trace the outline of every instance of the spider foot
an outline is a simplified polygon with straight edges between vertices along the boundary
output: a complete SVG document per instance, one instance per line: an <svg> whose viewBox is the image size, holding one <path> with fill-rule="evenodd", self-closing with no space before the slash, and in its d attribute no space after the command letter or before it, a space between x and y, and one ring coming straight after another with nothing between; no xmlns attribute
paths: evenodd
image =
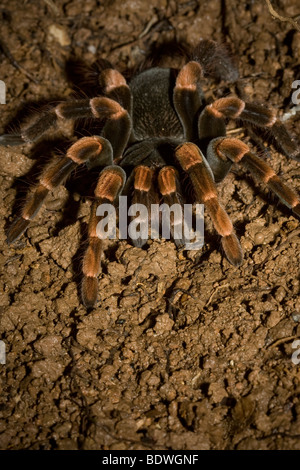
<svg viewBox="0 0 300 470"><path fill-rule="evenodd" d="M233 233L227 236L223 236L221 240L223 248L227 258L231 264L235 266L239 266L242 264L243 258L243 254L240 243L235 233Z"/></svg>
<svg viewBox="0 0 300 470"><path fill-rule="evenodd" d="M3 146L17 146L26 143L22 136L19 134L4 134L0 136L0 145Z"/></svg>
<svg viewBox="0 0 300 470"><path fill-rule="evenodd" d="M25 232L28 227L30 223L30 221L28 218L27 220L22 217L19 217L12 223L7 231L7 235L6 244L10 244L14 242Z"/></svg>

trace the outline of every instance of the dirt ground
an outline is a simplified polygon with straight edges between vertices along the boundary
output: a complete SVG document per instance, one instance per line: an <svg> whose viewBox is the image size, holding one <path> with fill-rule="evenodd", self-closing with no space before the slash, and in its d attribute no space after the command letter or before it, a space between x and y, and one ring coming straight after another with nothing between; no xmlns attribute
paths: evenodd
<svg viewBox="0 0 300 470"><path fill-rule="evenodd" d="M238 269L231 266L225 258L210 221L206 216L205 247L199 252L178 252L171 241L151 241L145 249L136 248L125 241L111 243L106 249L99 284L100 293L98 306L88 313L80 301L80 267L90 205L88 194L79 184L81 174L51 195L25 235L13 245L5 244L5 229L19 210L27 190L33 185L40 171L59 145L53 137L53 142L0 148L1 170L0 338L6 346L6 364L1 364L0 425L0 449L174 449L300 449L300 373L294 341L300 338L299 265L299 220L268 191L237 166L218 187L221 200L232 219L244 251L244 262ZM227 45L239 66L240 80L235 84L204 82L208 100L233 93L275 108L280 117L291 109L292 82L300 77L300 34L291 23L272 18L265 1L245 0L152 0L97 1L93 0L29 0L24 2L3 0L0 7L2 47L0 77L7 85L6 105L1 105L0 135L16 129L38 105L65 99L73 93L76 75L65 71L75 57L91 65L97 57L107 58L121 71L137 68L152 53L166 66L177 66L178 56L172 57L174 43L192 48L201 38L210 38ZM300 192L299 163L282 156L260 139L240 129L233 133L256 147L259 152L292 187ZM279 14L297 19L300 15L299 0L272 1ZM287 129L300 141L300 112L286 121ZM22 68L16 67L8 51Z"/></svg>

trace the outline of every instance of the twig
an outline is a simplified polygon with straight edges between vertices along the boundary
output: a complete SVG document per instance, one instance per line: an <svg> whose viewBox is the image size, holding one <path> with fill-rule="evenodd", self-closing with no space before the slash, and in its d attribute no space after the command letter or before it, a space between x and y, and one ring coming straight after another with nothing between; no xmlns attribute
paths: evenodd
<svg viewBox="0 0 300 470"><path fill-rule="evenodd" d="M216 293L218 290L229 287L230 286L227 282L226 284L220 285L216 287L210 296L205 306L206 308L211 302L213 297Z"/></svg>
<svg viewBox="0 0 300 470"><path fill-rule="evenodd" d="M297 230L289 234L284 242L279 245L275 250L275 252L279 251L280 250L290 242L290 240L294 238L300 234L300 229L297 229Z"/></svg>
<svg viewBox="0 0 300 470"><path fill-rule="evenodd" d="M291 335L293 336L289 336L281 338L280 338L277 340L276 340L267 346L267 349L276 347L281 344L292 341L298 337L298 335Z"/></svg>
<svg viewBox="0 0 300 470"><path fill-rule="evenodd" d="M280 15L276 12L271 4L270 0L266 0L267 5L270 13L274 18L278 19L283 22L289 22L293 27L299 31L300 31L300 27L297 23L296 21L289 17L285 17Z"/></svg>
<svg viewBox="0 0 300 470"><path fill-rule="evenodd" d="M60 11L58 7L55 4L53 0L44 0L44 1L50 8L56 16L59 16L60 15Z"/></svg>
<svg viewBox="0 0 300 470"><path fill-rule="evenodd" d="M152 27L153 26L157 23L159 19L158 19L157 15L154 15L150 20L143 31L142 31L138 37L139 37L139 39L146 35L150 30Z"/></svg>
<svg viewBox="0 0 300 470"><path fill-rule="evenodd" d="M14 67L19 70L23 73L31 80L36 84L40 83L39 82L39 80L38 80L34 77L22 66L16 61L14 57L9 50L0 38L0 49L2 49L3 54L4 54Z"/></svg>
<svg viewBox="0 0 300 470"><path fill-rule="evenodd" d="M241 127L239 128L237 128L231 129L227 131L227 135L237 134L245 130Z"/></svg>

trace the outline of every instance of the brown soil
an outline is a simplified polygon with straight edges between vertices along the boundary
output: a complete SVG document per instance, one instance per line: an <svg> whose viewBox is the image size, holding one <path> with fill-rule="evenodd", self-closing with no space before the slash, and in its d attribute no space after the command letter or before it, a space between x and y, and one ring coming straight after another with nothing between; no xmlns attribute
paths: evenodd
<svg viewBox="0 0 300 470"><path fill-rule="evenodd" d="M0 365L1 375L0 448L8 449L300 449L300 366L292 362L293 340L300 337L299 268L299 221L272 195L236 167L219 187L220 196L234 223L245 253L245 260L240 268L231 267L220 251L220 242L206 219L206 245L201 252L178 253L172 242L154 241L144 251L124 242L111 244L106 250L99 284L100 296L98 307L88 314L79 299L81 242L86 232L90 203L83 191L63 187L50 196L44 208L20 241L8 247L5 242L5 224L11 220L45 161L55 150L55 143L34 149L30 146L0 148L1 168L1 295L0 337L6 346L6 365ZM35 80L16 68L6 53L1 55L1 78L7 85L7 105L1 105L1 134L17 126L35 105L68 97L72 92L72 82L67 78L65 64L74 55L91 64L98 55L107 58L121 70L138 67L153 46L161 50L163 64L167 66L177 61L166 58L174 40L193 47L202 36L226 43L238 60L241 79L236 85L206 85L209 98L233 92L273 107L281 114L291 109L292 82L299 77L300 35L289 23L273 19L264 1L215 0L207 1L128 0L99 2L95 0L30 0L22 8L17 0L3 0L1 6L1 39L15 59ZM299 163L282 156L271 147L266 157L288 184L300 190ZM279 13L294 18L300 15L299 0L278 1L272 3ZM300 114L286 121L289 131L296 137L300 135Z"/></svg>

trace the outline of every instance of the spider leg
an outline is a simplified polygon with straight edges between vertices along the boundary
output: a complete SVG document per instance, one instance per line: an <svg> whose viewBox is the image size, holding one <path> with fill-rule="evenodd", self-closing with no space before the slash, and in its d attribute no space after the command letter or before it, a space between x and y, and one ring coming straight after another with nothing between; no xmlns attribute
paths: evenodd
<svg viewBox="0 0 300 470"><path fill-rule="evenodd" d="M150 220L149 217L151 213L151 204L154 204L158 202L158 198L154 186L154 181L155 173L153 169L144 165L138 165L133 172L133 192L131 201L132 205L128 212L130 216L136 215L130 212L139 212L138 218L132 219L128 228L129 230L129 235L134 245L141 248L148 240ZM140 236L132 239L130 231L135 228L139 223L140 227ZM143 231L142 227L146 227L147 231ZM144 205L142 207L138 205Z"/></svg>
<svg viewBox="0 0 300 470"><path fill-rule="evenodd" d="M132 117L133 97L130 89L123 75L114 68L106 68L100 73L99 78L99 83L102 89L103 95L119 103L128 113L130 117ZM130 137L127 139L130 141L135 141L132 127L131 129Z"/></svg>
<svg viewBox="0 0 300 470"><path fill-rule="evenodd" d="M107 120L101 133L101 135L111 142L113 149L114 159L118 160L121 156L128 141L131 130L131 120L128 113L118 102L106 97L97 97L90 99L83 99L66 102L61 103L47 112L42 114L32 123L28 127L24 129L21 135L25 142L33 142L37 140L47 132L50 127L57 127L59 124L59 119L66 120L75 120L81 118L90 118L102 120Z"/></svg>
<svg viewBox="0 0 300 470"><path fill-rule="evenodd" d="M166 219L170 221L171 234L176 245L179 247L183 246L185 241L184 239L183 224L184 223L182 210L183 202L181 195L181 191L179 183L177 170L173 167L169 166L165 166L160 171L158 175L158 182L159 190L163 198L164 202L170 209L170 216ZM163 225L164 221L162 221L162 231L164 230Z"/></svg>
<svg viewBox="0 0 300 470"><path fill-rule="evenodd" d="M177 246L182 246L184 242L182 235L183 212L182 211L182 199L180 195L180 188L176 169L170 166L163 167L159 172L157 179L159 190L163 198L164 204L159 206L159 198L155 186L156 174L153 168L143 165L138 165L133 172L133 182L132 209L140 213L138 219L133 219L131 223L133 223L135 228L137 224L147 228L145 232L140 232L141 236L137 238L130 237L133 243L136 247L141 247L147 242L150 228L151 226L151 235L155 237L159 237L159 228L162 227L162 236L168 238L171 234ZM144 205L140 208L138 204ZM130 234L130 224L129 226L129 236Z"/></svg>
<svg viewBox="0 0 300 470"><path fill-rule="evenodd" d="M0 136L0 145L3 146L18 146L24 144L24 140L20 134L4 134Z"/></svg>
<svg viewBox="0 0 300 470"><path fill-rule="evenodd" d="M176 82L173 95L173 101L176 110L184 129L185 137L185 141L195 141L198 137L206 139L211 139L220 136L226 135L226 128L224 120L216 119L210 114L208 121L205 115L202 118L200 134L195 129L195 118L203 101L203 95L200 83L201 78L205 76L213 76L219 80L236 81L239 75L237 70L230 57L226 49L212 40L202 39L192 53L192 60L185 65L179 73Z"/></svg>
<svg viewBox="0 0 300 470"><path fill-rule="evenodd" d="M82 268L83 276L81 293L84 305L88 308L92 308L96 302L98 293L98 283L97 278L101 270L101 266L100 262L102 253L103 243L103 239L98 237L97 226L103 219L103 215L98 215L97 210L100 205L106 203L113 204L122 190L126 178L124 170L117 166L113 165L105 168L101 173L95 191L95 199L92 205L88 229L88 245L84 255Z"/></svg>
<svg viewBox="0 0 300 470"><path fill-rule="evenodd" d="M300 216L300 199L296 193L277 176L274 170L265 162L254 153L250 151L250 147L238 139L234 138L226 137L211 142L211 147L207 151L217 159L225 160L228 159L232 162L236 162L240 163L259 181L267 185L280 199L287 207L291 208L294 213Z"/></svg>
<svg viewBox="0 0 300 470"><path fill-rule="evenodd" d="M211 218L215 228L221 237L222 244L227 258L231 264L237 266L241 264L243 256L241 247L228 214L220 204L218 200L218 196L213 176L207 162L198 147L192 143L184 143L176 148L175 153L178 160L183 170L187 172L192 182L195 194L197 200L204 204Z"/></svg>
<svg viewBox="0 0 300 470"><path fill-rule="evenodd" d="M203 75L202 68L198 62L190 61L181 69L177 77L173 93L173 102L178 115L184 130L184 139L187 141L191 141L198 136L197 128L195 129L196 120L195 119L201 105L203 96L200 84L200 81Z"/></svg>
<svg viewBox="0 0 300 470"><path fill-rule="evenodd" d="M99 78L99 83L103 90L103 94L107 97L116 101L126 110L128 111L129 115L132 115L132 94L128 85L125 79L122 74L115 69L111 68L106 68L100 73Z"/></svg>
<svg viewBox="0 0 300 470"><path fill-rule="evenodd" d="M277 143L283 154L300 162L300 151L298 145L291 137L283 124L276 117L274 109L268 109L261 105L248 103L236 97L228 97L226 98L221 98L206 106L200 116L198 128L200 137L210 135L212 126L218 121L222 122L226 118L237 119L268 130ZM210 121L212 117L213 122Z"/></svg>
<svg viewBox="0 0 300 470"><path fill-rule="evenodd" d="M160 192L164 198L164 202L171 206L173 204L182 204L182 198L181 198L177 171L174 167L170 166L164 166L160 171L158 177L158 183Z"/></svg>
<svg viewBox="0 0 300 470"><path fill-rule="evenodd" d="M23 208L20 217L15 220L10 227L7 234L7 242L12 244L26 230L31 220L36 216L49 192L61 184L76 166L90 161L90 166L112 164L112 151L110 143L105 139L101 137L83 137L72 145L68 150L65 157L61 158L58 157L46 167L42 173L38 184L32 194L28 199Z"/></svg>

